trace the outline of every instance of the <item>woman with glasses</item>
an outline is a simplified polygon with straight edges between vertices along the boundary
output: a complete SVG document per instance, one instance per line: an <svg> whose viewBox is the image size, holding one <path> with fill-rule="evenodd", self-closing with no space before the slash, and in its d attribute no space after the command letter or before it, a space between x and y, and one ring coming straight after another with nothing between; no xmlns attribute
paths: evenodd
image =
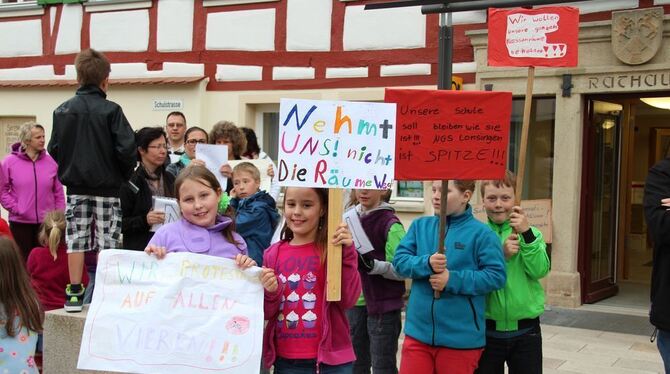
<svg viewBox="0 0 670 374"><path fill-rule="evenodd" d="M128 182L124 183L120 190L120 197L123 216L122 222L123 244L124 249L144 250L153 235L151 229L153 225L164 223L165 213L152 210L152 197L156 196L169 197L174 197L174 176L166 171L164 165L167 155L167 137L162 127L145 127L135 132L135 139L137 146L139 164Z"/></svg>
<svg viewBox="0 0 670 374"><path fill-rule="evenodd" d="M185 132L184 139L184 153L177 162L172 163L167 166L166 171L171 174L176 178L179 173L187 166L192 163L204 166L204 163L195 159L196 144L207 144L209 139L206 131L199 127L191 127Z"/></svg>

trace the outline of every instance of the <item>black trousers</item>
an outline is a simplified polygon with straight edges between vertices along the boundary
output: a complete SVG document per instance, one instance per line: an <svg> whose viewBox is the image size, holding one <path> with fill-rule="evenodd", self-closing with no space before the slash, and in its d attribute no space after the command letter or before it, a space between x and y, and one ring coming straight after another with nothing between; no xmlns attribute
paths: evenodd
<svg viewBox="0 0 670 374"><path fill-rule="evenodd" d="M505 361L509 369L509 374L542 374L542 338L540 325L538 324L524 334L516 337L504 339L495 338L488 336L485 349L479 361L479 367L476 372L478 374L503 374Z"/></svg>
<svg viewBox="0 0 670 374"><path fill-rule="evenodd" d="M25 262L26 261L31 250L36 247L40 246L38 238L40 226L40 224L19 223L10 221L9 226L15 241L21 250Z"/></svg>

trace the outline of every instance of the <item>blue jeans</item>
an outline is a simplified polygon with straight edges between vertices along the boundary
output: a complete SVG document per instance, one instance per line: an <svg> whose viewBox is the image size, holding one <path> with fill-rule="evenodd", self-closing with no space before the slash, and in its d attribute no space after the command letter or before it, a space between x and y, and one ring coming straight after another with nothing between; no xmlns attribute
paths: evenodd
<svg viewBox="0 0 670 374"><path fill-rule="evenodd" d="M369 315L365 306L356 306L347 311L353 346L357 358L353 366L353 374L369 374L371 366L375 374L398 374L397 359L398 341L401 330L401 310L396 310L381 314Z"/></svg>
<svg viewBox="0 0 670 374"><path fill-rule="evenodd" d="M507 362L510 374L541 374L543 368L542 363L542 339L540 326L539 324L523 335L504 339L487 336L486 347L480 359L476 374L504 374L504 363Z"/></svg>
<svg viewBox="0 0 670 374"><path fill-rule="evenodd" d="M665 372L670 374L670 331L658 329L657 338L657 346L660 354L663 360L665 368Z"/></svg>
<svg viewBox="0 0 670 374"><path fill-rule="evenodd" d="M278 357L277 358L274 364L274 374L313 374L317 372L317 367L316 360L312 359L286 359ZM319 367L319 372L325 374L352 374L352 363L331 366L322 363Z"/></svg>

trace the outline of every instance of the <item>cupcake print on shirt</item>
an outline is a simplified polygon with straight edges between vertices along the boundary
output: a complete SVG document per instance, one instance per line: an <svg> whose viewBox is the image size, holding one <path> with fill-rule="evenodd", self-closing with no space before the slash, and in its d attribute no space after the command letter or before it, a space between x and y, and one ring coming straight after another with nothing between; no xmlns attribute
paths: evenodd
<svg viewBox="0 0 670 374"><path fill-rule="evenodd" d="M292 273L288 278L289 289L290 288L292 290L296 290L299 284L300 280L300 275L296 273Z"/></svg>
<svg viewBox="0 0 670 374"><path fill-rule="evenodd" d="M293 311L292 311L285 317L287 327L290 329L296 329L298 325L299 318L298 314Z"/></svg>
<svg viewBox="0 0 670 374"><path fill-rule="evenodd" d="M294 290L288 297L286 300L288 308L295 309L297 306L299 299L300 301L300 297Z"/></svg>
<svg viewBox="0 0 670 374"><path fill-rule="evenodd" d="M306 313L302 315L303 326L307 329L311 329L315 327L316 323L317 316L311 310L306 312Z"/></svg>
<svg viewBox="0 0 670 374"><path fill-rule="evenodd" d="M287 280L286 276L283 275L285 274L279 274L278 278L281 283L282 284L286 284Z"/></svg>
<svg viewBox="0 0 670 374"><path fill-rule="evenodd" d="M306 292L302 297L303 306L304 308L309 310L314 309L316 300L316 296L315 294L311 292Z"/></svg>
<svg viewBox="0 0 670 374"><path fill-rule="evenodd" d="M303 285L306 290L312 290L314 287L317 280L316 276L310 271L303 278Z"/></svg>

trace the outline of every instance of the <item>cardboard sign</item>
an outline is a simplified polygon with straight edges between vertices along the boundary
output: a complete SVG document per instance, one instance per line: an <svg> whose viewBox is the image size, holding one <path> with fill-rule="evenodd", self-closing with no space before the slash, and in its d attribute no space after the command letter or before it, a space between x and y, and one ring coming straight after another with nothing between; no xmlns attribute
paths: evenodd
<svg viewBox="0 0 670 374"><path fill-rule="evenodd" d="M567 67L577 66L578 56L579 9L572 7L545 7L536 9L501 9L489 8L488 23L489 27L488 38L488 66L534 66Z"/></svg>
<svg viewBox="0 0 670 374"><path fill-rule="evenodd" d="M279 184L285 186L330 188L390 189L394 178L396 128L395 122L396 116L395 105L380 103L345 102L287 99L281 99L280 105L279 158L277 175Z"/></svg>
<svg viewBox="0 0 670 374"><path fill-rule="evenodd" d="M546 243L552 243L552 201L549 199L540 199L536 200L524 200L520 203L525 213L530 225L536 227L541 232ZM482 222L487 223L487 216L483 204L473 204L472 207L474 216Z"/></svg>
<svg viewBox="0 0 670 374"><path fill-rule="evenodd" d="M256 267L241 272L233 260L192 253L170 253L161 261L142 252L124 250L104 250L99 255L93 300L86 319L77 368L82 369L139 373L165 373L190 374L195 372L238 373L258 372L262 348L263 318L263 289L259 279L260 269Z"/></svg>
<svg viewBox="0 0 670 374"><path fill-rule="evenodd" d="M395 174L397 180L489 179L501 179L504 175L507 162L512 99L511 93L507 92L414 90L386 89L385 101L397 103L397 130Z"/></svg>

